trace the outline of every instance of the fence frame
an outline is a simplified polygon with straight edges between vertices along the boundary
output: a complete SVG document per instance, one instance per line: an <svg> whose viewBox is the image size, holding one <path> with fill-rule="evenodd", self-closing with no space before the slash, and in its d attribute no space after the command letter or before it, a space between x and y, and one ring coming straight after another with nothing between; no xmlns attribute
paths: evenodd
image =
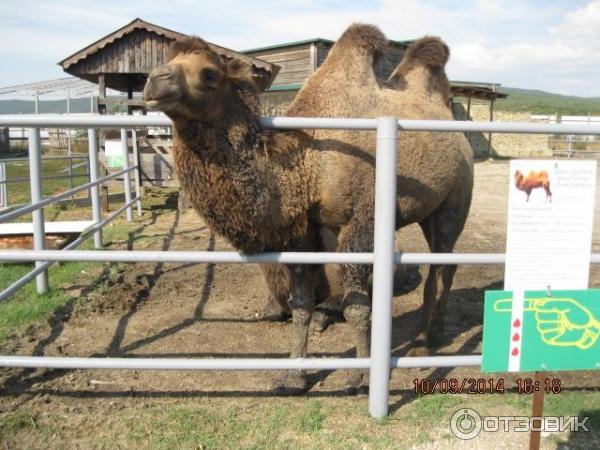
<svg viewBox="0 0 600 450"><path fill-rule="evenodd" d="M236 252L134 251L72 250L93 234L97 249L102 247L100 233L103 226L126 209L128 218L132 217L132 204L140 200L138 180L134 199L127 193L129 184L125 183L126 203L106 220L94 215L95 224L63 251L44 250L37 243L34 250L16 251L0 251L0 262L17 261L36 261L37 266L29 277L42 275L53 261L172 262L225 263L283 263L305 264L350 263L373 264L373 292L371 350L369 358L300 358L296 359L242 358L194 359L156 358L103 358L0 356L0 367L72 368L175 370L278 370L301 369L370 369L369 410L372 417L381 418L388 414L390 368L476 366L481 364L481 355L455 355L420 357L391 357L390 348L391 339L393 272L395 264L504 264L505 254L394 253L395 225L396 152L397 140L403 131L517 133L546 134L600 134L600 124L545 124L432 120L399 120L395 118L357 119L265 117L260 120L262 128L303 129L334 129L377 130L376 160L375 229L373 253L309 253L287 252L246 255ZM124 155L128 153L126 128L156 126L173 126L167 116L109 116L91 115L86 117L44 116L6 116L0 116L0 126L18 126L30 128L30 165L34 167L39 156L39 127L87 128L90 139L90 163L97 164L92 154L97 154L95 128L121 128ZM80 187L44 200L37 197L30 206L0 216L0 223L31 211L42 213L34 229L43 242L43 213L41 208L62 196L73 195ZM127 179L131 170L139 169L137 161L129 168L127 155L124 171L99 179L90 167L91 182L82 187L93 189L92 200L97 197L97 186L125 171ZM600 254L592 254L591 263L600 263ZM41 175L32 169L32 194L34 180ZM38 277L38 292L42 285Z"/></svg>

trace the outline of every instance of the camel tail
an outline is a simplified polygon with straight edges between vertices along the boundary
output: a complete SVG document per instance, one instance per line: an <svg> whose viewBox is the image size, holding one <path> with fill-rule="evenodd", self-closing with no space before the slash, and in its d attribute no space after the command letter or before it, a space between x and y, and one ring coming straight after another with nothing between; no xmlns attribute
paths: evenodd
<svg viewBox="0 0 600 450"><path fill-rule="evenodd" d="M426 36L416 41L409 46L404 57L404 61L408 64L422 64L432 68L443 68L446 64L449 58L450 52L448 47L440 38L436 37Z"/></svg>
<svg viewBox="0 0 600 450"><path fill-rule="evenodd" d="M388 41L383 33L374 25L356 23L349 26L337 41L332 51L333 52L350 48L360 48L366 51L366 53L372 55L374 59L379 58L383 53L388 45Z"/></svg>

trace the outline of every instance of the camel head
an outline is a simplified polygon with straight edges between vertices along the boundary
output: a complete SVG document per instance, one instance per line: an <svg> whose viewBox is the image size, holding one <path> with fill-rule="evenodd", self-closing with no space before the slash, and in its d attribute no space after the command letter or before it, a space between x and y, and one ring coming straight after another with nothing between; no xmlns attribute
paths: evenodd
<svg viewBox="0 0 600 450"><path fill-rule="evenodd" d="M209 47L206 42L197 37L187 37L171 43L167 63L154 69L149 75L144 90L144 99L149 110L161 110L173 119L195 120L205 122L218 121L224 114L224 105L233 88L245 86L255 90L251 64L235 59L226 61Z"/></svg>

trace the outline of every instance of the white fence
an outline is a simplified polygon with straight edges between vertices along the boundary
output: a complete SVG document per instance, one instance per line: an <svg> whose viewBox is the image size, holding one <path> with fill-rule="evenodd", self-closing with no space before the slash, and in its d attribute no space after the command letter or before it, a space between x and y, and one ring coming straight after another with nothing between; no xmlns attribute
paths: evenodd
<svg viewBox="0 0 600 450"><path fill-rule="evenodd" d="M394 253L396 170L396 142L402 131L488 132L550 134L600 134L600 124L545 124L411 120L399 120L395 118L360 119L306 118L273 117L260 119L263 128L300 129L351 129L377 132L374 253L269 253L249 256L234 252L144 251L72 250L93 234L96 250L102 247L101 228L125 210L131 220L133 203L140 201L139 193L132 199L129 187L129 172L138 173L136 166L127 167L119 172L98 180L96 128L122 128L124 162L129 160L125 128L172 126L169 118L140 116L134 117L99 116L78 117L37 115L33 116L0 116L0 126L18 126L30 128L29 136L32 200L32 205L0 216L0 223L30 212L34 214L34 250L16 251L0 251L0 262L19 261L36 261L36 269L1 293L5 298L35 277L39 293L47 289L47 268L54 261L170 262L225 263L281 263L292 264L356 263L373 264L373 296L371 350L369 358L312 358L288 359L227 358L203 359L32 357L28 356L0 356L0 367L94 368L99 369L208 370L365 369L370 369L369 408L372 417L384 417L388 411L390 368L478 366L481 362L481 355L414 357L391 357L392 290L394 264L504 264L505 254L462 254ZM47 199L41 198L39 127L89 128L90 183ZM43 207L83 189L91 189L94 225L64 251L43 250L44 236ZM127 202L104 221L100 217L98 185L123 174ZM600 263L600 254L593 254L591 263Z"/></svg>

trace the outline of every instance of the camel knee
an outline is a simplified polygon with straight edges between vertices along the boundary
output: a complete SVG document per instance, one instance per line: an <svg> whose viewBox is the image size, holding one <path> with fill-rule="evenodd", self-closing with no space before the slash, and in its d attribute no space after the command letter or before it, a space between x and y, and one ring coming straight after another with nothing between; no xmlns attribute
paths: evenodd
<svg viewBox="0 0 600 450"><path fill-rule="evenodd" d="M294 323L309 325L311 319L314 305L308 297L300 295L297 293L292 293L288 299L288 306L292 314L292 318Z"/></svg>
<svg viewBox="0 0 600 450"><path fill-rule="evenodd" d="M370 313L371 311L369 297L366 292L356 291L350 291L345 296L343 301L344 307L344 316L347 322L355 326L360 327L368 326L370 319Z"/></svg>

